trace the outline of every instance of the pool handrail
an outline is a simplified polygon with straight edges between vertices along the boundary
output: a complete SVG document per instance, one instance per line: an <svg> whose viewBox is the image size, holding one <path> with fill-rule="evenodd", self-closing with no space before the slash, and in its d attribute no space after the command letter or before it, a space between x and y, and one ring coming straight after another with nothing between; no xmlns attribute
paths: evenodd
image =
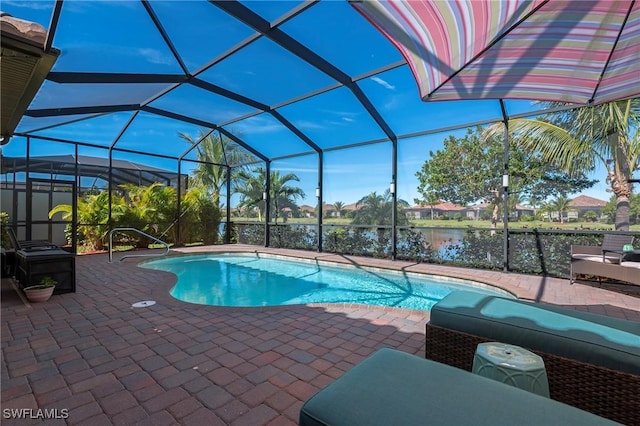
<svg viewBox="0 0 640 426"><path fill-rule="evenodd" d="M109 233L108 258L108 263L112 263L113 259L113 234L118 231L132 231L151 239L160 244L165 245L165 253L136 254L126 255L120 258L119 261L123 261L125 258L138 257L159 257L167 255L169 252L170 248L169 244L136 228L121 227L123 228L116 228L112 229Z"/></svg>

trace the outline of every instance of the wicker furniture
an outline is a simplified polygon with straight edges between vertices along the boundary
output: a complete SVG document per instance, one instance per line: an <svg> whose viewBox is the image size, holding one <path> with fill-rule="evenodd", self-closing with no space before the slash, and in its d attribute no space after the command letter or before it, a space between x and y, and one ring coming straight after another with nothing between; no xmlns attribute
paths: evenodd
<svg viewBox="0 0 640 426"><path fill-rule="evenodd" d="M640 364L636 364L635 357L640 357L640 331L640 324L628 322L628 334L633 340L636 335L638 342L632 342L628 353L621 352L620 368L616 368L616 360L609 360L609 365L605 366L565 354L572 350L560 354L547 348L541 349L542 342L557 340L553 344L557 345L563 338L567 338L567 347L575 344L570 337L589 339L595 337L586 332L580 332L560 326L541 331L538 336L533 336L523 330L516 330L511 337L507 328L500 330L494 329L491 324L495 318L484 317L482 312L487 310L487 300L479 303L476 311L466 307L459 308L464 316L461 327L439 324L437 304L432 311L431 321L426 325L426 358L460 368L468 371L472 370L474 355L478 344L493 341L499 341L523 347L543 358L547 373L551 398L556 400L627 425L640 424ZM584 349L585 345L574 347L576 355L581 355L587 358L600 358L597 352L607 340L603 339L594 344L594 353L585 353ZM518 323L518 318L511 312L503 318L506 323ZM555 307L551 310L568 315L574 315L570 310ZM587 318L594 316L575 311L576 318ZM540 316L529 319L533 327L541 320ZM615 356L617 349L603 348ZM599 327L606 331L604 326L596 324L595 328ZM512 301L521 304L526 302Z"/></svg>
<svg viewBox="0 0 640 426"><path fill-rule="evenodd" d="M627 260L618 253L611 252L604 259L601 247L593 246L571 245L571 254L570 280L573 285L576 275L581 274L608 278L629 283L640 285L640 261L635 261ZM615 263L609 261L611 254L619 258L619 262Z"/></svg>

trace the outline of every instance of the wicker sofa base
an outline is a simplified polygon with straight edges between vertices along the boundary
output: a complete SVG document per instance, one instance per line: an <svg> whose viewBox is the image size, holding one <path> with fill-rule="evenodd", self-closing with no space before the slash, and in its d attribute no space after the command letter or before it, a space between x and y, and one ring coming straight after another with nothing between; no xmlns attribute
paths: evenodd
<svg viewBox="0 0 640 426"><path fill-rule="evenodd" d="M620 372L538 351L531 350L543 358L549 382L550 395L553 399L626 425L640 425L640 377L629 373ZM466 370L471 372L477 344L491 340L486 338L428 324L426 326L426 358Z"/></svg>

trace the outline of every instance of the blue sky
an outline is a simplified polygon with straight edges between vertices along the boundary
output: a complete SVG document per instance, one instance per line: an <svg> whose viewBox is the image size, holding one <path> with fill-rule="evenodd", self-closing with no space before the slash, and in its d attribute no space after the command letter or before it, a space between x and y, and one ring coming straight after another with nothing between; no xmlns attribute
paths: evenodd
<svg viewBox="0 0 640 426"><path fill-rule="evenodd" d="M182 70L139 1L65 1L53 45L62 52L53 69L59 71L180 74ZM269 114L263 113L225 125L229 121L256 111L254 107L208 92L204 93L192 85L183 85L160 99L152 99L167 84L111 84L107 91L95 84L62 84L46 82L30 108L74 107L91 105L144 104L221 125L271 158L312 151L305 143ZM358 80L359 86L397 136L431 130L434 134L401 139L398 146L398 196L412 203L417 194L415 174L430 153L439 149L444 138L451 134L463 134L464 130L437 131L467 123L501 118L498 101L477 101L426 103L419 99L417 87L407 65ZM197 76L201 79L272 107L334 84L333 79L264 36ZM322 1L284 24L279 28L353 78L402 59L395 49L344 1ZM195 72L206 63L254 34L253 30L207 2L150 1L151 5L189 71ZM347 87L338 87L302 101L278 107L277 111L315 143L324 149L386 138L385 134ZM351 203L373 191L383 193L391 181L391 143L384 143L325 152L324 201ZM179 131L196 138L202 128L141 111L116 146L123 148L168 155L181 155L190 145L178 136ZM105 149L81 148L79 154L102 156L131 116L132 112L119 112L40 131L36 134L95 144ZM316 154L273 161L271 169L297 174L308 197L300 203L316 205L315 190L318 180ZM2 0L2 10L16 17L49 26L53 0L26 1ZM269 21L274 21L299 3L288 1L250 1L242 3ZM23 119L17 131L28 131L83 117L65 117ZM73 152L68 145L33 142L33 156ZM119 154L114 155L159 167L177 171L177 161ZM599 168L593 177L602 181L584 194L608 201L610 194L605 192L604 171ZM506 101L508 112L514 114L536 111L540 106L530 101ZM16 138L2 150L5 156L23 156L24 142Z"/></svg>

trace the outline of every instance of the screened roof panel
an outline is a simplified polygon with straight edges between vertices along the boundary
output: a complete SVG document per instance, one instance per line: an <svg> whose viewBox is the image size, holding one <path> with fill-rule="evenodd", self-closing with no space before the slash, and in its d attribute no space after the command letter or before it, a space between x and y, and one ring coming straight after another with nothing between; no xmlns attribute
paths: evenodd
<svg viewBox="0 0 640 426"><path fill-rule="evenodd" d="M29 145L30 143L30 156L35 157L51 155L73 154L75 150L74 144L53 142L45 140L31 139Z"/></svg>
<svg viewBox="0 0 640 426"><path fill-rule="evenodd" d="M142 170L148 169L150 170L154 170L159 173L165 172L177 172L177 161L173 159L155 158L151 155L135 154L113 150L113 159L117 161L121 161L135 164L135 166ZM125 167L121 167L122 170ZM184 175L184 172L180 173Z"/></svg>
<svg viewBox="0 0 640 426"><path fill-rule="evenodd" d="M272 22L300 4L302 1L282 0L277 1L257 0L259 1L253 0L248 1L244 0L240 2L242 3L253 11L260 15L265 19Z"/></svg>
<svg viewBox="0 0 640 426"><path fill-rule="evenodd" d="M53 71L29 107L27 114L49 114L40 117L24 116L16 132L32 132L36 135L108 146L120 132L135 109L141 111L115 147L178 157L186 152L190 144L177 136L181 130L195 138L204 127L222 126L266 157L277 158L312 152L315 144L324 150L400 137L400 141L412 133L431 132L501 118L499 101L473 101L421 102L416 82L406 64L371 77L367 74L404 61L402 56L387 39L345 1L243 1L239 3L211 0L87 1L64 1L53 35L53 47L62 51ZM30 2L2 2L3 11L48 27L52 23L53 0ZM545 106L530 101L505 101L508 115L538 114ZM84 115L58 109L88 107ZM127 112L100 115L117 107ZM81 77L85 83L53 83L57 81L76 81ZM209 65L200 75L187 75ZM636 20L633 14L628 21L633 30Z"/></svg>
<svg viewBox="0 0 640 426"><path fill-rule="evenodd" d="M78 1L70 1L63 4L54 44L62 52L52 71L151 73L181 73L181 68L159 33L141 2L125 1L106 2Z"/></svg>
<svg viewBox="0 0 640 426"><path fill-rule="evenodd" d="M36 135L45 133L49 137L108 147L115 141L119 133L133 114L132 112L120 112L118 113L105 114L85 120L78 120L36 133Z"/></svg>
<svg viewBox="0 0 640 426"><path fill-rule="evenodd" d="M352 77L403 59L399 52L372 26L367 23L346 1L322 1L309 8L298 16L282 25L281 29Z"/></svg>
<svg viewBox="0 0 640 426"><path fill-rule="evenodd" d="M217 125L238 117L258 111L255 108L209 91L203 90L190 84L183 84L159 98L149 103L150 106L212 123Z"/></svg>
<svg viewBox="0 0 640 426"><path fill-rule="evenodd" d="M30 110L57 108L67 108L97 106L120 105L140 104L170 86L169 84L108 84L104 83L98 84L74 84L66 83L62 84L49 81L45 81L41 90L30 106Z"/></svg>
<svg viewBox="0 0 640 426"><path fill-rule="evenodd" d="M356 203L362 198L375 191L377 195L382 195L389 188L392 177L391 163L389 159L392 154L392 146L390 142L350 148L344 150L327 152L324 158L324 200L329 203L340 201L346 204Z"/></svg>
<svg viewBox="0 0 640 426"><path fill-rule="evenodd" d="M118 141L116 147L120 149L125 149L154 154L171 156L176 158L188 149L191 145L188 141L179 136L181 132L196 140L201 129L195 125L153 114L141 112L136 117Z"/></svg>
<svg viewBox="0 0 640 426"><path fill-rule="evenodd" d="M333 79L265 37L261 38L243 48L221 62L199 75L200 78L267 105L273 105L299 96L334 83Z"/></svg>
<svg viewBox="0 0 640 426"><path fill-rule="evenodd" d="M315 195L319 177L318 172L318 156L314 154L279 160L272 162L271 167L271 171L278 171L281 177L288 174L293 174L297 176L299 181L291 181L286 183L289 185L294 185L304 190L305 196L298 199L298 205L306 204L315 207L317 203L317 199Z"/></svg>
<svg viewBox="0 0 640 426"><path fill-rule="evenodd" d="M210 137L216 141L214 152L220 147L219 142L221 138L223 142L222 146L224 152L219 151L215 152L211 155L209 150L205 147L201 147L202 143L198 145L199 148L190 149L183 158L187 160L198 161L208 160L220 164L225 164L233 167L239 165L250 164L263 161L250 152L244 147L238 144L216 130L212 132Z"/></svg>
<svg viewBox="0 0 640 426"><path fill-rule="evenodd" d="M237 122L224 128L244 142L249 144L269 158L304 153L314 150L280 122L268 113L263 113Z"/></svg>
<svg viewBox="0 0 640 426"><path fill-rule="evenodd" d="M323 149L365 141L378 139L387 137L379 125L375 122L349 89L341 87L281 108L277 110L311 138Z"/></svg>
<svg viewBox="0 0 640 426"><path fill-rule="evenodd" d="M254 164L263 161L249 152L243 147L232 141L227 140L225 145L225 149L226 153L225 156L228 165L233 166L248 164ZM229 154L230 150L232 152L238 152L242 154L239 156L230 156Z"/></svg>
<svg viewBox="0 0 640 426"><path fill-rule="evenodd" d="M194 72L207 63L255 32L237 20L230 19L228 15L210 3L189 1L187 8L184 1L153 0L150 3L179 53L181 58L190 72Z"/></svg>
<svg viewBox="0 0 640 426"><path fill-rule="evenodd" d="M56 126L61 124L68 123L80 120L88 120L99 116L101 114L77 114L73 115L67 115L36 117L26 116L28 115L23 116L19 124L16 129L16 133L26 132L25 133L31 132L34 133L48 129L52 126ZM48 131L45 135L49 135Z"/></svg>
<svg viewBox="0 0 640 426"><path fill-rule="evenodd" d="M462 126L466 123L470 123L491 120L501 120L502 116L499 102L495 100L489 100L472 102L452 101L445 103L422 102L416 95L416 84L407 65L359 81L358 84L377 107L396 134L404 134L455 126ZM454 108L461 113L451 114L450 107Z"/></svg>

